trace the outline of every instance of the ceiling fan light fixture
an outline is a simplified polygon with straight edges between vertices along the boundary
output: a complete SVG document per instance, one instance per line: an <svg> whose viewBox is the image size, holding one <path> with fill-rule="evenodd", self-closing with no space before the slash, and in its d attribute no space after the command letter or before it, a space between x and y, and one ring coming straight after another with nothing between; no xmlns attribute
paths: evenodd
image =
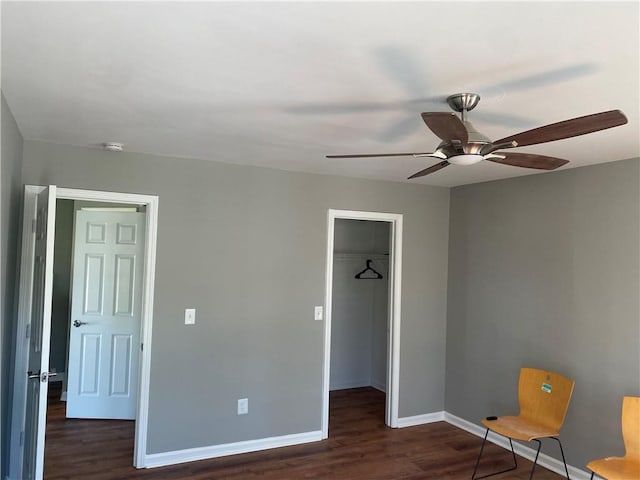
<svg viewBox="0 0 640 480"><path fill-rule="evenodd" d="M461 166L471 165L479 162L483 160L485 156L478 154L459 154L461 155L456 155L448 158L448 162L455 165L463 165Z"/></svg>

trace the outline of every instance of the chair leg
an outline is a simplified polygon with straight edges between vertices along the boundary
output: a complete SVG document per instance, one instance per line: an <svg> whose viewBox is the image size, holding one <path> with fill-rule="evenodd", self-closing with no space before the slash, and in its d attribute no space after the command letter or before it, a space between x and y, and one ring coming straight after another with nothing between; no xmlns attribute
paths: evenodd
<svg viewBox="0 0 640 480"><path fill-rule="evenodd" d="M537 439L533 439L533 441L537 442L538 446L535 457L530 474L529 480L533 478L534 471L537 464L537 461L541 447L542 444L540 440Z"/></svg>
<svg viewBox="0 0 640 480"><path fill-rule="evenodd" d="M472 475L472 480L475 480L475 477L483 451L486 441L488 434L489 430L487 427L485 434L477 460Z"/></svg>
<svg viewBox="0 0 640 480"><path fill-rule="evenodd" d="M474 480L478 480L514 470L517 468L517 460L513 446L512 440L508 437L514 462L514 466L504 470L478 477L475 476L477 471L484 448L488 437L489 430L487 428L483 441L474 469L471 479ZM538 445L529 478L529 480L532 480L541 448L542 442L538 439L532 439L539 444ZM550 437L557 441L559 445L567 480L570 480L570 478L562 445L560 439L556 437ZM590 480L593 480L594 476L594 472L592 472Z"/></svg>
<svg viewBox="0 0 640 480"><path fill-rule="evenodd" d="M478 458L477 459L471 479L474 480L478 480L490 477L496 475L504 473L517 469L517 461L511 438L506 437L510 440L509 441L512 455L514 463L513 467L486 475L478 477L475 476L477 471L487 438L490 429L487 429L485 434Z"/></svg>
<svg viewBox="0 0 640 480"><path fill-rule="evenodd" d="M560 439L556 437L550 437L552 438L558 442L560 449L567 479L570 480L568 469L565 458L562 445ZM592 471L592 477L590 478L593 478L593 473Z"/></svg>

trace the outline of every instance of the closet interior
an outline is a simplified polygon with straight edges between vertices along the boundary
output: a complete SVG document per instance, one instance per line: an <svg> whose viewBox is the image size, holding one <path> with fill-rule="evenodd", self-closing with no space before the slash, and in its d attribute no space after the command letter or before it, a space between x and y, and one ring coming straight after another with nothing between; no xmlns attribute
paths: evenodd
<svg viewBox="0 0 640 480"><path fill-rule="evenodd" d="M330 391L370 386L382 391L387 392L387 365L389 301L389 258L391 222L336 219L334 231L333 275L331 329Z"/></svg>

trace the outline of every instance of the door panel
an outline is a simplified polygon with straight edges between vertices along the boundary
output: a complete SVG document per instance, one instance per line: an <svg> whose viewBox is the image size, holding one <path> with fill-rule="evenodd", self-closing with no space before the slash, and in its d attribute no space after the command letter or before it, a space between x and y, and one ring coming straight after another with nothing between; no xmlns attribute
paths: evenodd
<svg viewBox="0 0 640 480"><path fill-rule="evenodd" d="M130 370L129 366L131 362L132 345L133 335L116 334L112 338L112 351L111 356L112 360L110 386L110 396L131 396Z"/></svg>
<svg viewBox="0 0 640 480"><path fill-rule="evenodd" d="M103 310L104 290L104 274L105 270L104 265L105 259L103 254L93 254L85 256L85 276L83 286L82 298L84 299L83 304L83 314L88 315L101 315Z"/></svg>
<svg viewBox="0 0 640 480"><path fill-rule="evenodd" d="M82 396L97 396L99 391L98 384L101 355L101 335L97 334L81 334L81 360L79 365L80 369L80 387L79 391Z"/></svg>
<svg viewBox="0 0 640 480"><path fill-rule="evenodd" d="M67 418L135 419L139 362L143 264L145 229L145 214L131 212L81 211L76 212L73 257L73 276L67 398Z"/></svg>
<svg viewBox="0 0 640 480"><path fill-rule="evenodd" d="M114 306L114 315L133 316L133 304L135 285L135 256L131 255L116 255L115 264L115 268L114 289L115 293Z"/></svg>
<svg viewBox="0 0 640 480"><path fill-rule="evenodd" d="M48 384L49 352L53 272L53 255L56 199L56 186L50 186L37 195L36 205L34 257L33 270L33 282L31 314L29 329L30 340L29 344L26 401L23 467L22 478L41 480L43 477L45 432Z"/></svg>

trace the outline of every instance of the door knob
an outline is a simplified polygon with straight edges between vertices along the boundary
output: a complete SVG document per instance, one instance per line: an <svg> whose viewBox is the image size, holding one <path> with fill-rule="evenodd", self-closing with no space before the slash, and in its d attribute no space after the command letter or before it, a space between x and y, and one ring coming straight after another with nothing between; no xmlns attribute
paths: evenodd
<svg viewBox="0 0 640 480"><path fill-rule="evenodd" d="M73 324L75 327L79 327L88 323L89 322L83 322L76 319L77 320L74 320Z"/></svg>

